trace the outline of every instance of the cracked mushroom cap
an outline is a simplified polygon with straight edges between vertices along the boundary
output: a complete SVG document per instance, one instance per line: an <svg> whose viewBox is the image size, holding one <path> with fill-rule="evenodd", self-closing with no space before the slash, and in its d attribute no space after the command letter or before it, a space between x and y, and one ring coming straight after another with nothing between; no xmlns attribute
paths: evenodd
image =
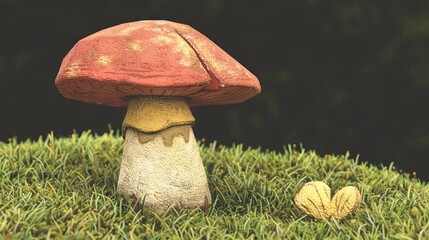
<svg viewBox="0 0 429 240"><path fill-rule="evenodd" d="M166 21L139 21L119 25L105 29L80 40L64 58L55 81L57 87L64 97L87 102L111 106L128 106L127 97L144 95L149 96L179 96L188 98L188 102L191 106L232 104L242 102L260 93L261 89L258 79L224 51L201 33L187 25Z"/></svg>

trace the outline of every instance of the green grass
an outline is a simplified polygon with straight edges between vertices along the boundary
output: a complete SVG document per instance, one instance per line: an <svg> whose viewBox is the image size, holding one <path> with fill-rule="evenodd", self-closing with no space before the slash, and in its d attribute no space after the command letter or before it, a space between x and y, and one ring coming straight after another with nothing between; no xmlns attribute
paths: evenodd
<svg viewBox="0 0 429 240"><path fill-rule="evenodd" d="M13 138L7 143L0 142L0 234L4 239L30 239L34 238L69 239L139 239L146 238L169 239L259 239L263 238L274 239L429 239L429 185L409 175L396 172L393 166L379 167L350 158L348 154L336 156L319 156L313 151L305 151L288 145L282 153L257 149L243 149L242 145L226 147L214 143L201 145L202 156L208 172L208 179L214 203L207 213L200 210L172 209L161 216L127 202L116 193L116 183L119 171L123 139L112 132L99 136L84 131L81 135L73 134L69 137L56 139L53 134L35 141L18 142ZM333 192L347 185L357 186L362 194L363 202L355 213L342 220L316 221L300 212L294 205L293 200L295 194L303 184L312 180L321 180L331 186Z"/></svg>

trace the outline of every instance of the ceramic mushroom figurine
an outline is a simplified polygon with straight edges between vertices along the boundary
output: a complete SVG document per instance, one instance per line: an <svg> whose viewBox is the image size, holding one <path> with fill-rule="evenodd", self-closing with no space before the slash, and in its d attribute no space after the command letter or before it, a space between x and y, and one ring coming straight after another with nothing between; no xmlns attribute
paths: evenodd
<svg viewBox="0 0 429 240"><path fill-rule="evenodd" d="M57 87L64 97L96 104L128 108L123 124L123 134L125 138L122 162L118 183L118 192L136 199L144 199L146 207L162 212L171 205L193 208L208 207L211 203L211 197L204 168L191 126L195 121L188 106L232 104L242 102L260 93L261 88L257 78L205 36L189 26L168 21L140 21L123 24L105 29L80 40L76 44L64 58L55 82Z"/></svg>

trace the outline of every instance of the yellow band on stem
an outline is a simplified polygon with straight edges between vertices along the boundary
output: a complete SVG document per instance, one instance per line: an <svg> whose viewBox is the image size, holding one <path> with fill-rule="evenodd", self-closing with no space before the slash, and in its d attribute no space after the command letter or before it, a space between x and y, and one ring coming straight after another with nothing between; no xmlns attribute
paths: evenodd
<svg viewBox="0 0 429 240"><path fill-rule="evenodd" d="M189 108L188 104L184 98L164 97L153 97L149 96L147 97L141 96L143 97L134 97L130 99L126 115L122 125L122 130L125 135L126 128L131 127L141 132L148 133L152 133L161 131L172 126L184 125L189 124L193 124L195 120Z"/></svg>

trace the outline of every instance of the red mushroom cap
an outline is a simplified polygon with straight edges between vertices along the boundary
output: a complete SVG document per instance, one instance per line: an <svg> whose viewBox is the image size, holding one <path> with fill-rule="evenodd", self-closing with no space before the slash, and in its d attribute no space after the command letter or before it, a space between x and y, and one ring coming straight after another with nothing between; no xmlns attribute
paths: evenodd
<svg viewBox="0 0 429 240"><path fill-rule="evenodd" d="M230 104L242 102L260 93L261 88L257 78L214 43L202 34L189 26L167 21L138 21L119 25L105 29L80 40L64 58L55 82L60 92L67 98L93 103L112 106L128 106L127 97L144 95L157 96L180 96L187 97L190 106Z"/></svg>

